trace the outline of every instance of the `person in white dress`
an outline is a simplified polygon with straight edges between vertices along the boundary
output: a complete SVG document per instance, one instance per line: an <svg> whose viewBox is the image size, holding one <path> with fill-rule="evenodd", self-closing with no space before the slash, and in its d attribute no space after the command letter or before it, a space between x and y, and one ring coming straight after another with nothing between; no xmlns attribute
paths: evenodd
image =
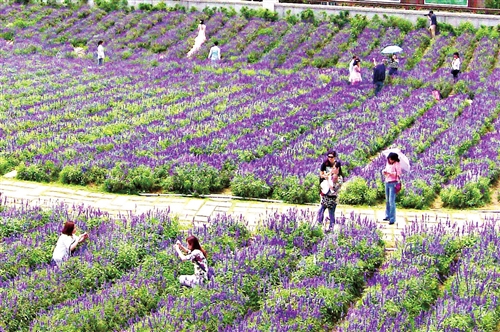
<svg viewBox="0 0 500 332"><path fill-rule="evenodd" d="M206 25L205 25L203 20L200 20L200 22L197 29L198 30L198 34L196 38L195 39L195 43L191 50L188 52L187 57L189 58L200 49L202 45L206 40Z"/></svg>
<svg viewBox="0 0 500 332"><path fill-rule="evenodd" d="M67 221L64 225L59 238L54 249L52 258L55 263L59 266L70 257L72 252L76 249L77 245L88 239L89 235L86 232L79 236L75 236L76 230L75 222Z"/></svg>
<svg viewBox="0 0 500 332"><path fill-rule="evenodd" d="M192 235L186 239L187 243L187 248L182 245L179 241L173 246L182 261L188 260L192 262L194 266L195 275L182 275L179 277L179 281L182 286L191 287L202 284L208 279L208 272L207 253L201 246L198 239Z"/></svg>

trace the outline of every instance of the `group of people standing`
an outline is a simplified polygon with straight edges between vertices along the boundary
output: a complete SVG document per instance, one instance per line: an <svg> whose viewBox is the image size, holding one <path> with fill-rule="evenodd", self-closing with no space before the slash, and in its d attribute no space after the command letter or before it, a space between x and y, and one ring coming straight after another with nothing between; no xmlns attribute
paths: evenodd
<svg viewBox="0 0 500 332"><path fill-rule="evenodd" d="M399 60L396 54L392 54L389 60L384 59L378 63L374 57L373 60L373 74L374 94L377 95L381 90L383 86L384 82L386 78L386 72L387 66L389 69L389 76L397 75L399 66ZM362 82L361 69L361 59L357 56L353 56L349 64L349 81L351 85L356 85Z"/></svg>
<svg viewBox="0 0 500 332"><path fill-rule="evenodd" d="M317 222L320 226L324 224L324 214L327 209L329 213L329 223L325 228L328 232L333 229L335 225L335 213L341 188L344 180L341 164L336 151L330 151L327 155L327 159L322 162L319 173L320 185L320 207L317 213ZM386 165L382 172L385 182L385 187L386 205L384 221L388 221L390 226L396 223L396 202L397 186L400 181L402 171L398 154L394 152L387 154Z"/></svg>

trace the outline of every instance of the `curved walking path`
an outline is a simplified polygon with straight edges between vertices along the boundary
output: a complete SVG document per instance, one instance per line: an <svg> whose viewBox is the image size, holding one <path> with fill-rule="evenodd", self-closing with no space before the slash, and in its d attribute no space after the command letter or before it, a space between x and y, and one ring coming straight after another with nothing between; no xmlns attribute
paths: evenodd
<svg viewBox="0 0 500 332"><path fill-rule="evenodd" d="M60 201L70 205L76 204L94 207L114 215L130 213L139 214L154 209L170 209L170 212L178 217L181 224L188 225L192 223L199 224L208 222L209 218L221 214L231 214L235 216L243 216L248 222L249 228L255 228L267 213L284 212L290 209L305 210L315 212L319 209L317 205L297 205L271 202L249 201L236 200L226 196L213 195L209 198L197 198L176 196L154 195L156 196L126 195L94 192L67 186L55 185L21 181L8 178L0 177L0 193L7 199L7 203L16 205L26 201L45 207L50 207ZM397 209L397 223L393 227L382 221L384 217L384 210L380 208L364 208L339 205L336 212L337 216L355 213L368 218L376 220L378 225L387 241L392 242L398 239L402 229L409 223L423 218L430 223L435 223L449 220L461 225L468 221L475 221L480 223L490 218L500 218L500 211L483 210L446 212L429 210L417 211Z"/></svg>

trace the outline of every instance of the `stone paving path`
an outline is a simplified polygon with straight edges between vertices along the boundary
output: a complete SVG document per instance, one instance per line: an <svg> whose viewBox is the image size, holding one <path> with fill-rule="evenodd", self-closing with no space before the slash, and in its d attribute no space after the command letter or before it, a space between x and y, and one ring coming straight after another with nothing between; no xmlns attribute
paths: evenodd
<svg viewBox="0 0 500 332"><path fill-rule="evenodd" d="M236 200L226 196L215 196L206 199L188 197L159 195L155 196L126 195L99 193L70 187L22 181L0 177L0 191L3 197L7 197L7 204L21 204L22 201L47 207L52 206L58 202L64 202L70 205L74 204L90 206L115 215L131 212L137 214L153 209L170 209L171 213L178 216L181 223L188 225L194 222L195 224L208 222L209 218L224 213L243 217L248 221L249 227L254 228L267 213L284 212L290 209L306 210L313 212L317 211L318 206L308 205L296 205L271 202L249 201ZM339 205L336 212L336 216L351 214L353 212L362 216L376 220L386 240L392 242L398 239L401 231L407 224L425 217L428 222L433 223L449 220L460 225L468 221L482 222L489 218L500 218L500 211L457 211L448 213L439 211L414 211L397 209L397 225L391 226L382 221L384 214L383 209L369 208L362 208Z"/></svg>

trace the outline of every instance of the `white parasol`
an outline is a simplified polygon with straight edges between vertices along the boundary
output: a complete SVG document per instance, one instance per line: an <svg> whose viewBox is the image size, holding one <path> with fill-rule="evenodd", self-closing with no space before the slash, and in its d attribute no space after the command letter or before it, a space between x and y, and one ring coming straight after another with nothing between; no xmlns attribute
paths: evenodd
<svg viewBox="0 0 500 332"><path fill-rule="evenodd" d="M397 148L392 148L390 149L389 149L382 151L382 154L387 157L391 152L393 152L397 154L400 161L401 169L408 172L410 171L410 163L408 158Z"/></svg>

